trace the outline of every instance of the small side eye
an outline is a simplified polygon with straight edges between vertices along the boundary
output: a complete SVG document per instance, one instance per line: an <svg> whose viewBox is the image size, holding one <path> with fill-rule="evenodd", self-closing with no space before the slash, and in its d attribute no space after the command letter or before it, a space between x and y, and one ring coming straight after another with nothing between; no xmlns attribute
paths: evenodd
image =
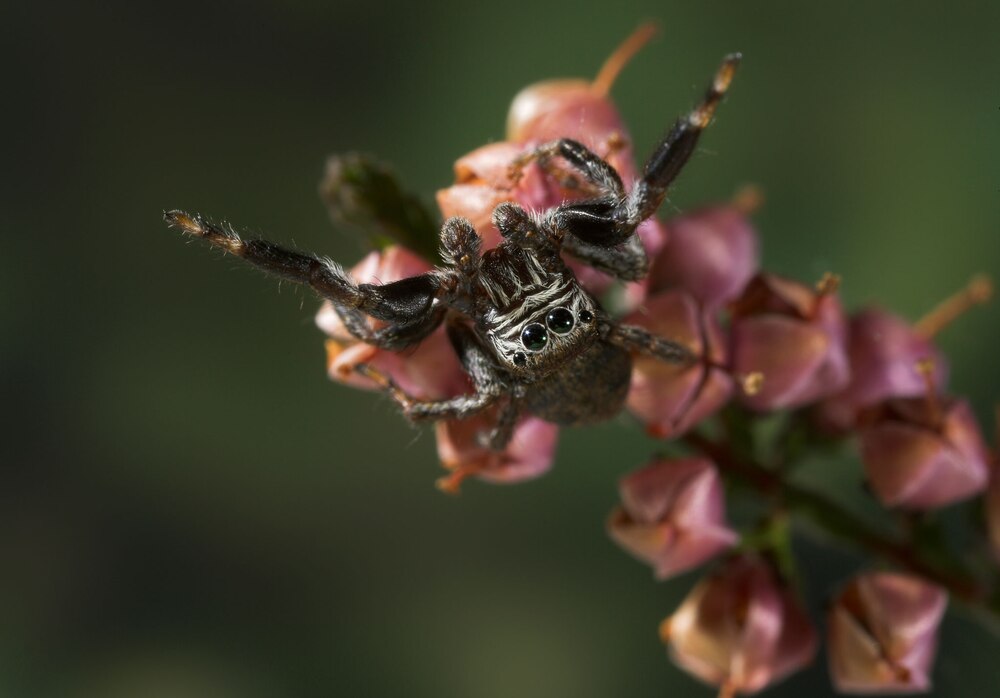
<svg viewBox="0 0 1000 698"><path fill-rule="evenodd" d="M593 315L589 310L584 310L579 313L579 318L582 323L590 323L593 319Z"/></svg>
<svg viewBox="0 0 1000 698"><path fill-rule="evenodd" d="M522 352L515 352L513 356L513 363L518 366L524 366L527 361L526 355Z"/></svg>
<svg viewBox="0 0 1000 698"><path fill-rule="evenodd" d="M572 312L565 308L560 307L549 311L546 317L546 323L549 329L557 334L565 334L571 331L574 325L575 320Z"/></svg>
<svg viewBox="0 0 1000 698"><path fill-rule="evenodd" d="M545 327L539 323L532 323L525 327L521 334L521 340L524 347L530 351L535 352L539 351L544 348L548 340L548 335Z"/></svg>

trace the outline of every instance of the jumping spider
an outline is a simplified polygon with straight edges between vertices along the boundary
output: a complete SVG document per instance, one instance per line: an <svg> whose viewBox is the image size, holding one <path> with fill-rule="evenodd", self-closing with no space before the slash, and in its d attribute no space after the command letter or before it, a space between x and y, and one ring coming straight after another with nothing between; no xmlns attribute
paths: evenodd
<svg viewBox="0 0 1000 698"><path fill-rule="evenodd" d="M416 345L442 324L474 386L474 393L443 400L420 400L405 393L387 376L366 364L355 369L381 386L411 420L464 419L495 406L499 407L491 432L481 435L485 444L498 451L507 446L519 417L527 413L564 426L608 420L622 409L629 388L633 352L680 365L696 359L686 347L637 327L616 322L579 283L560 255L563 251L624 281L644 277L649 264L635 228L659 209L669 186L685 165L733 77L741 55L726 56L699 106L677 121L647 161L642 178L627 192L617 172L604 160L575 140L561 139L540 146L512 164L512 177L533 160L546 165L558 157L579 174L597 194L590 199L566 202L547 211L528 211L509 201L496 206L492 217L503 238L498 247L483 251L481 239L468 220L456 217L445 221L439 238L443 265L430 272L383 285L358 283L332 260L288 250L263 240L242 240L234 231L180 211L165 212L165 221L278 277L305 284L332 303L350 333L360 341L391 351ZM377 330L368 326L368 317L385 323Z"/></svg>

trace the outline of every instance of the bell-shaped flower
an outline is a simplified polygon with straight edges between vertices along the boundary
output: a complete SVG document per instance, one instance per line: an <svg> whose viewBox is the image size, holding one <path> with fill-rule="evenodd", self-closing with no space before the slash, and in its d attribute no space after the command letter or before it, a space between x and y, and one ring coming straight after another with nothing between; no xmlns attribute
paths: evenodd
<svg viewBox="0 0 1000 698"><path fill-rule="evenodd" d="M866 573L854 578L835 600L829 612L827 641L830 675L836 690L848 693L908 693L928 691L930 687L930 674L936 649L938 627L947 606L947 596L942 589L916 576L894 573Z"/></svg>
<svg viewBox="0 0 1000 698"><path fill-rule="evenodd" d="M817 650L817 634L810 620L792 590L780 581L771 565L755 555L741 555L730 559L694 587L676 611L660 625L660 635L669 648L671 657L680 667L709 684L721 687L726 695L755 693L809 664Z"/></svg>
<svg viewBox="0 0 1000 698"><path fill-rule="evenodd" d="M507 140L518 143L544 142L566 137L578 140L605 158L619 173L626 182L635 178L636 174L628 132L617 108L610 99L609 92L618 75L635 53L645 45L656 32L655 26L647 24L640 27L621 44L609 57L594 80L576 79L556 79L533 84L521 90L512 101L507 118Z"/></svg>
<svg viewBox="0 0 1000 698"><path fill-rule="evenodd" d="M557 171L542 168L536 161L519 167L519 177L512 177L512 166L542 143L561 138L577 140L608 161L620 175L626 187L630 187L637 178L628 132L608 92L617 74L634 52L652 36L652 27L641 28L613 54L595 80L560 80L543 82L524 88L513 100L507 120L507 141L484 146L459 159L455 166L455 184L437 192L437 203L445 217L460 216L468 219L483 238L486 249L499 243L499 233L492 221L493 209L502 201L512 201L529 210L544 211L568 201L593 196L591 188L578 173L556 162ZM607 275L569 257L568 262L582 284L592 292L601 293L611 284ZM642 222L637 232L648 255L655 255L663 245L666 235L661 223L654 218Z"/></svg>
<svg viewBox="0 0 1000 698"><path fill-rule="evenodd" d="M867 477L876 496L886 506L921 510L941 507L967 498L982 491L986 486L989 475L989 455L972 411L966 401L932 396L925 397L892 399L866 411L859 418L862 459Z"/></svg>
<svg viewBox="0 0 1000 698"><path fill-rule="evenodd" d="M550 470L554 459L558 436L558 426L534 417L524 418L515 426L511 440L503 451L490 450L482 442L483 437L496 422L496 410L490 410L480 415L464 420L452 420L437 422L436 429L438 455L442 465L451 472L438 481L438 487L447 492L456 493L465 478L472 476L494 483L515 483L537 478Z"/></svg>
<svg viewBox="0 0 1000 698"><path fill-rule="evenodd" d="M619 484L621 505L613 511L608 520L609 535L624 549L652 566L657 579L664 579L694 568L733 545L739 536L726 526L723 494L720 480L714 465L704 458L688 458L656 461L624 477Z"/></svg>
<svg viewBox="0 0 1000 698"><path fill-rule="evenodd" d="M442 327L436 330L414 347L398 352L381 349L358 340L349 333L330 301L325 301L317 314L316 323L329 337L326 344L328 374L333 380L365 389L377 389L376 383L354 371L359 364L366 364L391 377L402 390L420 399L442 399L469 391L469 382ZM357 283L388 283L424 273L432 269L428 262L400 246L390 246L381 251L372 252L349 271ZM381 325L376 321L369 318L369 326L374 329Z"/></svg>
<svg viewBox="0 0 1000 698"><path fill-rule="evenodd" d="M511 164L529 149L525 145L511 142L497 142L479 148L459 158L454 165L455 184L438 191L436 199L443 216L447 218L457 216L468 219L483 239L483 246L485 250L499 244L501 236L492 219L493 209L504 201L513 201L529 210L543 210L561 202L557 188L546 176L537 163L528 164L521 171L521 175L516 184L510 177Z"/></svg>
<svg viewBox="0 0 1000 698"><path fill-rule="evenodd" d="M739 296L757 271L759 262L758 237L745 211L735 203L708 207L674 217L666 222L667 242L653 261L647 279L647 293L654 294L665 289L682 288L709 310L718 308Z"/></svg>
<svg viewBox="0 0 1000 698"><path fill-rule="evenodd" d="M926 381L917 369L919 361L931 360L936 368L934 374L936 389L943 389L947 381L947 362L931 341L911 324L899 317L879 308L874 307L861 310L850 319L848 335L848 356L850 367L850 380L843 389L822 401L817 407L816 415L821 425L836 433L854 428L859 411L889 398L920 396L926 391Z"/></svg>
<svg viewBox="0 0 1000 698"><path fill-rule="evenodd" d="M849 379L849 368L846 350L846 320L836 291L837 279L829 274L814 289L800 283L769 274L760 274L751 281L739 299L732 304L730 342L733 371L738 375L763 374L763 382L758 391L744 394L744 402L753 409L764 410L795 408L815 401L843 388Z"/></svg>
<svg viewBox="0 0 1000 698"><path fill-rule="evenodd" d="M634 360L631 385L627 403L629 410L643 422L650 434L663 438L677 436L720 409L732 396L734 380L721 366L725 363L724 342L717 321L699 307L693 298L683 291L675 290L656 294L645 301L643 308L627 317L625 322L643 327L660 336L667 337L687 347L699 360L691 364L673 364L649 357L637 356Z"/></svg>

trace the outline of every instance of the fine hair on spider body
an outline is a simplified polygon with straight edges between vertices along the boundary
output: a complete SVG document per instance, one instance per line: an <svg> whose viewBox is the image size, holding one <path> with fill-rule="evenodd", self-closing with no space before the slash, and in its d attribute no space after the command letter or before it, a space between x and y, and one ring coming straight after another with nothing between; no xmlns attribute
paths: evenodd
<svg viewBox="0 0 1000 698"><path fill-rule="evenodd" d="M391 378L367 364L354 369L380 386L411 420L464 419L495 407L495 423L481 440L495 451L507 446L519 417L530 414L561 425L587 424L608 419L622 410L629 387L634 353L682 365L697 360L685 346L636 326L617 323L579 283L563 259L563 252L622 281L643 279L649 264L636 228L660 208L669 187L688 160L728 88L741 57L733 53L724 59L702 100L691 112L677 120L646 162L641 178L627 191L616 169L581 143L564 137L541 145L514 161L510 170L515 181L528 163L559 161L584 179L596 195L541 211L529 211L512 202L500 203L491 216L503 239L497 247L483 251L481 237L466 218L449 218L440 231L440 266L426 273L386 284L358 283L332 260L287 249L261 239L242 239L234 230L177 210L164 213L167 223L272 275L306 285L332 304L348 331L357 339L378 348L399 351L418 344L442 324L474 388L472 393L442 400L420 400L404 392ZM370 327L369 318L380 321L378 329Z"/></svg>

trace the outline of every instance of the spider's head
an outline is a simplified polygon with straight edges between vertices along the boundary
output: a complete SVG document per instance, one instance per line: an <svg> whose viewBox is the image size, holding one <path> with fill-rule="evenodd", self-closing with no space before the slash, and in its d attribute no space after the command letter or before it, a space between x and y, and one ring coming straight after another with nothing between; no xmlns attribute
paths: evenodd
<svg viewBox="0 0 1000 698"><path fill-rule="evenodd" d="M531 252L518 248L504 249L496 249L498 260L490 260L488 252L484 259L484 287L493 302L493 309L484 318L479 328L500 364L516 375L529 380L535 375L543 376L559 368L598 339L598 319L602 312L596 301L578 284L571 271L560 264L558 268L546 268Z"/></svg>

